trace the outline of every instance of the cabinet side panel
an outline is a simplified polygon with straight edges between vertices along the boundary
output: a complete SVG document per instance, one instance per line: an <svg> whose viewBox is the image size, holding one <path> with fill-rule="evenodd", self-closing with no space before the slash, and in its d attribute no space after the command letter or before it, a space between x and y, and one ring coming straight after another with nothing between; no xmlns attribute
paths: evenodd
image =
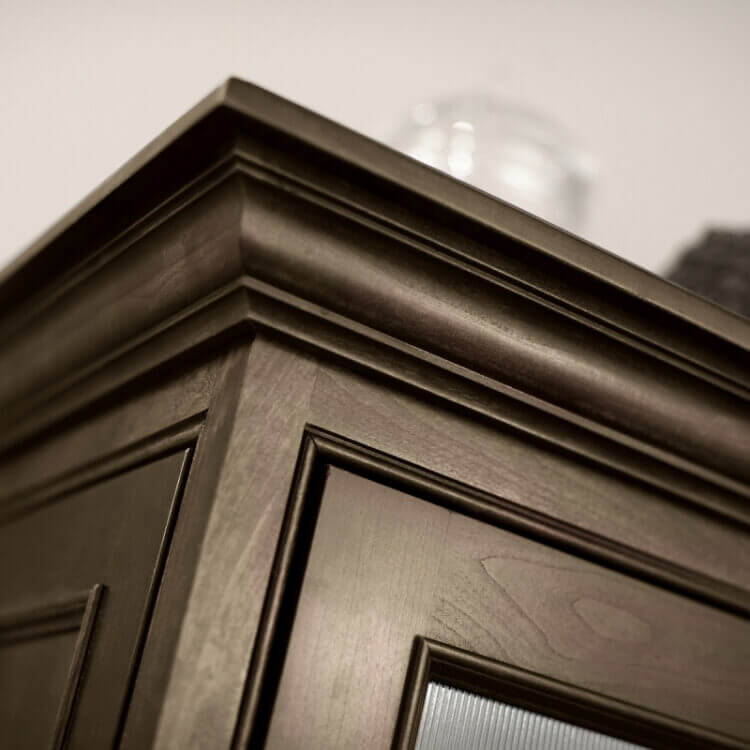
<svg viewBox="0 0 750 750"><path fill-rule="evenodd" d="M100 585L103 592L87 649L81 680L70 700L70 728L66 727L66 747L75 748L113 746L122 714L126 710L134 676L139 665L143 635L149 623L152 608L189 459L189 450L177 450L61 497L0 526L0 569L14 572L0 579L0 606L5 611L23 611L38 602L65 600L70 591L89 590ZM68 640L59 644L37 638L34 648L12 649L5 678L28 696L47 690L39 671L48 657L53 671L71 660ZM63 623L75 636L83 623L85 613L81 612L77 621ZM23 726L13 727L9 747L24 735ZM54 645L60 645L56 653L50 651Z"/></svg>

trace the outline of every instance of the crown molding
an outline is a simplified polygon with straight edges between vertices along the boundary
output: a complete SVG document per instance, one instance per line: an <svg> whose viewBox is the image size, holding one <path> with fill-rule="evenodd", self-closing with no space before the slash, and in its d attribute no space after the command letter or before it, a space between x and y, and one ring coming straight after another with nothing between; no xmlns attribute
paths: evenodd
<svg viewBox="0 0 750 750"><path fill-rule="evenodd" d="M525 410L520 426L532 424L531 412L629 452L694 482L706 505L740 508L750 493L750 323L516 209L249 84L231 79L168 130L39 240L0 279L0 399L4 427L0 449L16 445L101 396L173 358L233 336L269 330L458 403L500 400Z"/></svg>

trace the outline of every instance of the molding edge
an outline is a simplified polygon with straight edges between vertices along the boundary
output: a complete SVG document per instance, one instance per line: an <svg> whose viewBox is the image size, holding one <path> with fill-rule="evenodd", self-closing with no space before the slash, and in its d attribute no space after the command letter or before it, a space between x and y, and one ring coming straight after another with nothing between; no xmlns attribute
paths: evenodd
<svg viewBox="0 0 750 750"><path fill-rule="evenodd" d="M336 466L484 522L595 563L741 617L750 620L750 592L560 521L497 496L470 487L313 426L308 426L304 432L256 639L252 651L232 744L232 750L263 746L291 633L329 466ZM709 737L714 743L719 735L700 729L697 736ZM748 744L727 744L715 745L715 747L748 748ZM413 706L407 713L414 714Z"/></svg>
<svg viewBox="0 0 750 750"><path fill-rule="evenodd" d="M0 451L7 450L132 380L178 358L263 328L439 397L480 411L559 447L606 440L605 454L642 454L648 482L737 520L750 518L750 325L539 221L250 85L231 80L184 118L29 251L27 259L0 281L6 296L0 310L0 329L17 332L0 346L3 423ZM134 301L114 299L105 317L91 315L91 300L111 299L114 264L137 300L148 300L147 310L131 321ZM58 282L53 262L35 277L44 259L68 257L73 270ZM160 258L170 260L161 288L150 283ZM576 440L559 439L565 422ZM492 412L501 399L505 416ZM27 338L20 350L12 341Z"/></svg>
<svg viewBox="0 0 750 750"><path fill-rule="evenodd" d="M686 750L719 749L747 750L750 746L748 742L670 717L510 665L417 635L415 639L392 750L412 750L416 742L428 683L433 681L474 693L578 726L639 744L644 743L654 750L671 750L677 746Z"/></svg>
<svg viewBox="0 0 750 750"><path fill-rule="evenodd" d="M50 750L62 750L69 729L95 622L105 587L101 584L96 584L88 590L68 598L48 604L41 605L9 615L3 616L0 620L0 646L21 639L25 640L77 629L78 633L66 681L60 700Z"/></svg>

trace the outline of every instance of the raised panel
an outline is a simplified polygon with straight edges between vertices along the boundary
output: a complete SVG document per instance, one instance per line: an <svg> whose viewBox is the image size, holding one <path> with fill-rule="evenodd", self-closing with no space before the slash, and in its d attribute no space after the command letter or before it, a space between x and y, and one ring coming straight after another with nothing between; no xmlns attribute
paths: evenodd
<svg viewBox="0 0 750 750"><path fill-rule="evenodd" d="M0 649L0 733L5 737L12 737L16 748L27 750L50 747L56 732L56 721L61 701L64 693L77 634L73 631L52 634L44 638L16 642L13 646Z"/></svg>
<svg viewBox="0 0 750 750"><path fill-rule="evenodd" d="M20 612L3 613L0 618L0 736L13 738L14 748L31 750L42 747L58 750L64 744L103 588L97 584L90 591L55 602L40 605Z"/></svg>
<svg viewBox="0 0 750 750"><path fill-rule="evenodd" d="M287 586L300 589L297 607L288 603L280 608L281 623L294 619L267 734L266 748L307 747L314 748L389 747L392 742L413 638L420 634L666 716L689 732L703 732L707 747L750 747L749 693L746 676L750 671L750 628L745 617L695 599L649 583L634 569L636 578L619 571L615 560L601 564L533 539L461 511L460 505L421 492L419 497L329 465L304 575L297 585L292 571ZM314 519L314 511L299 511L297 553L288 559L304 564L304 530ZM369 476L378 479L377 462L370 456L360 462ZM398 485L393 472L384 472L379 479ZM425 484L415 466L413 485ZM313 482L311 505L318 492Z"/></svg>
<svg viewBox="0 0 750 750"><path fill-rule="evenodd" d="M68 703L64 736L65 748L111 747L115 743L132 689L190 457L190 449L179 449L124 468L70 494L61 494L0 526L0 569L13 572L0 578L0 612L15 612L14 620L29 637L20 646L11 644L0 662L2 686L12 685L20 713L10 706L0 731L12 747L39 747L37 734L49 735L49 724L31 726L35 704L26 699L45 692L45 717L50 715L52 704ZM69 600L66 592L88 590L100 583L103 592L96 619L85 633L87 653L80 648L84 631L80 598ZM67 664L75 672L72 689L58 684ZM46 688L40 688L45 660L49 660L51 682ZM45 615L44 604L57 601L57 618ZM11 639L13 626L5 629ZM50 746L51 737L40 746Z"/></svg>

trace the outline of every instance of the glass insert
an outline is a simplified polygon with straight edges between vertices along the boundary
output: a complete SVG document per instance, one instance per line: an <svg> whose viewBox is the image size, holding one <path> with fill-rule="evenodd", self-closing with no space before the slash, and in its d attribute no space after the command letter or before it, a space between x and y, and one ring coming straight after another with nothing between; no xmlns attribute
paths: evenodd
<svg viewBox="0 0 750 750"><path fill-rule="evenodd" d="M431 681L428 686L415 750L637 750L642 747L530 711Z"/></svg>

